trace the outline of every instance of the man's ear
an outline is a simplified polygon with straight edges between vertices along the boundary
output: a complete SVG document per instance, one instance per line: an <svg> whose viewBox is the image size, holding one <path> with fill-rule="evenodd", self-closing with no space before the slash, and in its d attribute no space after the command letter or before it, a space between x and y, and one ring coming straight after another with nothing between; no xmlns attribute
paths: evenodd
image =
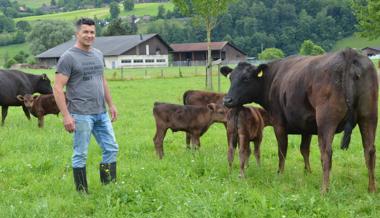
<svg viewBox="0 0 380 218"><path fill-rule="evenodd" d="M214 103L209 103L208 105L207 103L207 108L212 111L216 111L216 104Z"/></svg>
<svg viewBox="0 0 380 218"><path fill-rule="evenodd" d="M223 76L227 77L233 70L233 69L227 66L224 66L220 68L220 72Z"/></svg>
<svg viewBox="0 0 380 218"><path fill-rule="evenodd" d="M16 97L19 101L23 102L24 101L24 97L21 95L17 95Z"/></svg>

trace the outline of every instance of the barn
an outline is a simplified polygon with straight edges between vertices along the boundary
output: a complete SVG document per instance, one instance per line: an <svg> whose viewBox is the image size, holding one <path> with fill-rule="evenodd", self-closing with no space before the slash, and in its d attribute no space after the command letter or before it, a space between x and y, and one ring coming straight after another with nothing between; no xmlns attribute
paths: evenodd
<svg viewBox="0 0 380 218"><path fill-rule="evenodd" d="M207 42L203 42L199 43L193 43L171 44L170 47L174 50L172 51L173 57L173 64L182 66L199 65L206 65L207 58L208 44ZM247 54L231 43L227 41L220 42L211 42L212 59L215 60L221 59L223 64L235 64L242 61L246 61Z"/></svg>
<svg viewBox="0 0 380 218"><path fill-rule="evenodd" d="M110 69L126 67L139 67L168 66L169 58L169 53L173 49L157 34L148 34L144 35L140 34L141 35L126 35L118 36L98 37L96 38L93 46L104 53L105 67ZM71 40L52 48L36 56L36 58L41 65L50 66L55 66L57 63L59 58L64 52L75 44L75 39Z"/></svg>
<svg viewBox="0 0 380 218"><path fill-rule="evenodd" d="M372 56L380 54L380 47L366 47L362 49L361 50L363 54L364 55L368 56Z"/></svg>

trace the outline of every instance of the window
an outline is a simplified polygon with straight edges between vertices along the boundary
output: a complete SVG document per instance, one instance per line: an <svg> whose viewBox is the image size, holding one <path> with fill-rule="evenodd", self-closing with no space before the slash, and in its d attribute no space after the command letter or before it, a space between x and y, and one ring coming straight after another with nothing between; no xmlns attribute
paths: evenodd
<svg viewBox="0 0 380 218"><path fill-rule="evenodd" d="M134 58L133 63L143 63L143 59L135 59Z"/></svg>
<svg viewBox="0 0 380 218"><path fill-rule="evenodd" d="M145 63L154 63L154 59L147 59L146 58Z"/></svg>
<svg viewBox="0 0 380 218"><path fill-rule="evenodd" d="M131 59L125 59L121 60L121 63L131 63L132 62Z"/></svg>
<svg viewBox="0 0 380 218"><path fill-rule="evenodd" d="M161 63L163 63L167 61L164 59L157 59L156 62Z"/></svg>

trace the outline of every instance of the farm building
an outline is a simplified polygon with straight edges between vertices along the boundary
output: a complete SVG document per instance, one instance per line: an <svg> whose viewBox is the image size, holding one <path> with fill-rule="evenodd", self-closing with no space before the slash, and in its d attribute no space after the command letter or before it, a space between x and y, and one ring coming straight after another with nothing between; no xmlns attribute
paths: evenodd
<svg viewBox="0 0 380 218"><path fill-rule="evenodd" d="M207 42L203 42L201 43L195 43L173 44L169 45L173 50L173 65L205 65L207 60ZM246 53L241 50L232 44L226 41L221 42L211 42L212 58L214 60L221 59L223 64L233 64L237 63L241 61L246 61L247 56Z"/></svg>
<svg viewBox="0 0 380 218"><path fill-rule="evenodd" d="M362 49L361 50L363 54L364 55L369 56L373 56L379 54L380 54L380 47L366 47Z"/></svg>
<svg viewBox="0 0 380 218"><path fill-rule="evenodd" d="M136 67L159 66L168 66L168 57L169 51L172 51L171 47L157 34L148 34L144 35L126 35L120 36L98 37L96 38L93 46L104 53L105 67L111 69L125 67ZM75 40L73 39L50 49L36 56L40 64L48 66L54 66L58 63L59 58L64 52L75 44Z"/></svg>

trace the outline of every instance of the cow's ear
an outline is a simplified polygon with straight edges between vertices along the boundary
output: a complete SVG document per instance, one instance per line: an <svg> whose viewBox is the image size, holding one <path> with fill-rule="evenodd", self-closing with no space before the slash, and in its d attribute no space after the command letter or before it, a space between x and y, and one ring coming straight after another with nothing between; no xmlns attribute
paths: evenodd
<svg viewBox="0 0 380 218"><path fill-rule="evenodd" d="M209 103L208 105L207 103L207 108L212 111L216 111L216 104L214 103Z"/></svg>
<svg viewBox="0 0 380 218"><path fill-rule="evenodd" d="M36 100L41 96L39 95L34 95L33 98L35 100Z"/></svg>
<svg viewBox="0 0 380 218"><path fill-rule="evenodd" d="M267 64L263 64L259 65L256 69L256 77L257 77L259 78L264 76L264 74L265 70L269 67L268 66Z"/></svg>
<svg viewBox="0 0 380 218"><path fill-rule="evenodd" d="M220 68L220 72L223 76L227 77L233 70L233 69L227 66L224 66Z"/></svg>
<svg viewBox="0 0 380 218"><path fill-rule="evenodd" d="M48 80L48 78L46 74L45 73L41 75L43 80Z"/></svg>
<svg viewBox="0 0 380 218"><path fill-rule="evenodd" d="M17 95L16 97L18 100L23 102L24 101L24 97L21 95Z"/></svg>

